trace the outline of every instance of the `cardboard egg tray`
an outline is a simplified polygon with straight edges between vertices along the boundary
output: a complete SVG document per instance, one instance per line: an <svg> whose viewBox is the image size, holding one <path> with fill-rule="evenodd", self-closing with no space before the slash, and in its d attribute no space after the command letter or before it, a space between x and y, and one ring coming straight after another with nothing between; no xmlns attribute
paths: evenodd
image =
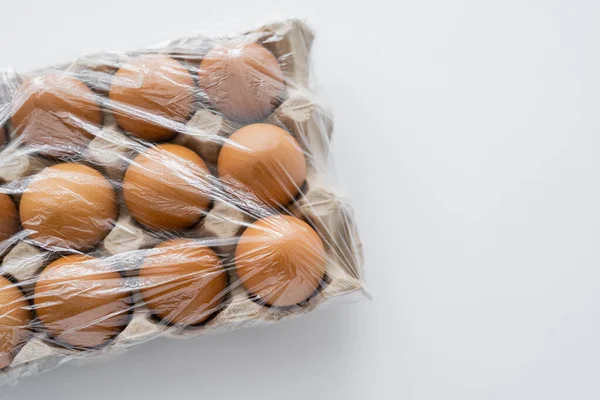
<svg viewBox="0 0 600 400"><path fill-rule="evenodd" d="M314 34L301 22L293 20L265 26L244 34L254 36L277 57L286 78L287 93L280 106L264 121L282 127L294 135L307 155L308 177L300 195L288 206L287 212L306 221L317 230L326 248L328 262L326 277L320 290L302 304L286 309L263 306L253 301L237 281L234 268L228 268L231 293L222 310L201 326L184 328L164 325L151 317L135 293L136 304L130 323L122 333L102 349L91 351L77 351L59 347L47 340L42 332L36 332L20 351L9 368L0 372L0 383L55 367L70 359L76 359L100 353L118 352L158 336L185 338L207 332L276 321L309 312L330 298L362 290L362 247L357 233L351 208L332 189L328 163L329 141L333 126L331 116L316 100L309 87L309 56ZM121 200L120 183L131 159L144 148L120 130L110 114L105 112L104 125L77 162L85 163L103 172L113 183ZM206 239L222 258L231 263L239 234L257 218L223 200L215 200L212 207L198 225L184 235ZM134 221L121 201L120 215L114 227L99 247L92 254L96 256L126 258L127 271L122 271L126 280L129 273L133 277L147 250L165 239L144 229ZM194 150L210 165L215 165L224 139L242 126L205 107L196 112L173 142ZM36 246L21 233L13 237L0 252L4 254L1 273L19 281L25 293L32 295L36 277L49 262L61 256ZM30 177L56 161L28 153L14 142L8 144L0 153L0 180L10 192L17 205ZM109 74L115 71L103 66L103 59L117 60L119 55L103 54L84 58L58 68L69 71L83 71L91 69ZM152 51L174 56L202 50L203 36L175 41L158 50ZM9 83L4 76L4 91L0 100L5 102L18 83ZM100 93L108 89L100 81L85 82Z"/></svg>

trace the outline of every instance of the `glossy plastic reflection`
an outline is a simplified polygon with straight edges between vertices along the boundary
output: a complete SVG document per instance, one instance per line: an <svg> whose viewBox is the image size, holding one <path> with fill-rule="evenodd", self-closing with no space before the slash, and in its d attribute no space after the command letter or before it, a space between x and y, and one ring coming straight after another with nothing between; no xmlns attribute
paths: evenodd
<svg viewBox="0 0 600 400"><path fill-rule="evenodd" d="M285 21L227 38L184 38L157 49L126 53L104 53L30 74L0 74L0 383L52 367L67 359L118 352L161 335L187 337L213 330L275 321L308 312L333 297L362 290L360 242L348 204L339 199L327 156L332 120L308 84L308 59L313 33L299 21Z"/></svg>

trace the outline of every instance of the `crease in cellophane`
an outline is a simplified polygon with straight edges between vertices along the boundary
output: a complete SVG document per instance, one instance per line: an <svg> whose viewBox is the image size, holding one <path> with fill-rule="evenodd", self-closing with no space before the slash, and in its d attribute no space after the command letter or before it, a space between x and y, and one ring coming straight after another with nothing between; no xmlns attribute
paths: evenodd
<svg viewBox="0 0 600 400"><path fill-rule="evenodd" d="M20 378L52 369L68 361L82 361L121 352L159 336L183 338L277 321L304 314L335 300L364 297L363 255L352 207L342 193L331 168L330 145L333 126L332 114L311 87L310 52L315 33L302 21L288 20L221 37L192 36L136 51L87 55L70 63L24 74L7 69L0 72L0 350L0 384L17 382Z"/></svg>

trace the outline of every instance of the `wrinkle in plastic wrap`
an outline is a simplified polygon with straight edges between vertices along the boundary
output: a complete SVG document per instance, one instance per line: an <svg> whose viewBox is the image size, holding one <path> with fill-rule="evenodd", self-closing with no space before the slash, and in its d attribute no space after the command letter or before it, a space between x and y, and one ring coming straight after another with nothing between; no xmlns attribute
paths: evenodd
<svg viewBox="0 0 600 400"><path fill-rule="evenodd" d="M21 75L6 69L0 76L0 384L16 382L19 378L51 369L67 361L120 352L160 335L183 338L302 315L340 295L364 292L362 274L362 249L351 207L340 196L330 169L329 144L333 126L331 115L311 90L308 65L313 33L304 23L293 20L268 25L245 33L218 38L192 37L174 41L158 48L127 53L108 53L86 56L68 64Z"/></svg>

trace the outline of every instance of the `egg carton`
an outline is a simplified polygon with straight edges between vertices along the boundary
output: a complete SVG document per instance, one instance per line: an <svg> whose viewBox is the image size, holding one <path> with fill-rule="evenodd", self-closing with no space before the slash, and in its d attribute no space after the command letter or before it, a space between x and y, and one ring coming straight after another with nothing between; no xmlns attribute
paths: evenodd
<svg viewBox="0 0 600 400"><path fill-rule="evenodd" d="M301 22L294 20L264 26L245 35L253 35L276 56L286 77L287 93L281 104L265 121L283 127L295 137L307 155L309 173L300 194L284 211L306 221L316 229L325 245L328 263L322 287L311 297L295 307L279 308L262 305L254 301L237 281L234 268L227 268L232 289L221 311L200 326L184 328L166 325L155 319L143 305L135 306L128 326L108 345L96 351L84 352L60 347L45 338L43 334L37 333L24 345L7 370L0 372L0 383L51 368L71 359L78 359L93 355L119 352L159 336L186 338L214 331L277 321L309 312L333 297L361 291L363 287L361 268L362 264L362 246L356 230L351 208L333 191L328 172L329 143L333 128L332 117L310 91L308 59L313 38L311 30ZM145 147L121 131L109 112L105 112L104 125L77 161L91 165L104 173L116 185L117 193L130 160ZM211 238L213 247L226 263L231 263L239 235L257 216L218 198L199 224L185 233L188 237ZM186 126L172 141L195 151L210 165L216 165L220 150L227 137L242 126L207 108L201 108L191 117ZM119 219L93 255L108 257L126 256L132 260L132 275L143 258L146 250L153 247L164 239L136 223L122 202L122 195L118 193L121 201ZM15 236L2 262L2 272L19 281L26 294L32 294L35 278L58 254L38 247L21 234ZM33 175L56 162L38 155L30 154L15 143L11 143L1 152L0 177L18 205L21 193ZM104 55L95 57L86 57L61 68L72 70L88 68L112 73L119 60L117 56ZM198 48L204 37L173 41L161 50L170 54L189 53L189 47ZM98 82L91 87L101 93L108 89Z"/></svg>

